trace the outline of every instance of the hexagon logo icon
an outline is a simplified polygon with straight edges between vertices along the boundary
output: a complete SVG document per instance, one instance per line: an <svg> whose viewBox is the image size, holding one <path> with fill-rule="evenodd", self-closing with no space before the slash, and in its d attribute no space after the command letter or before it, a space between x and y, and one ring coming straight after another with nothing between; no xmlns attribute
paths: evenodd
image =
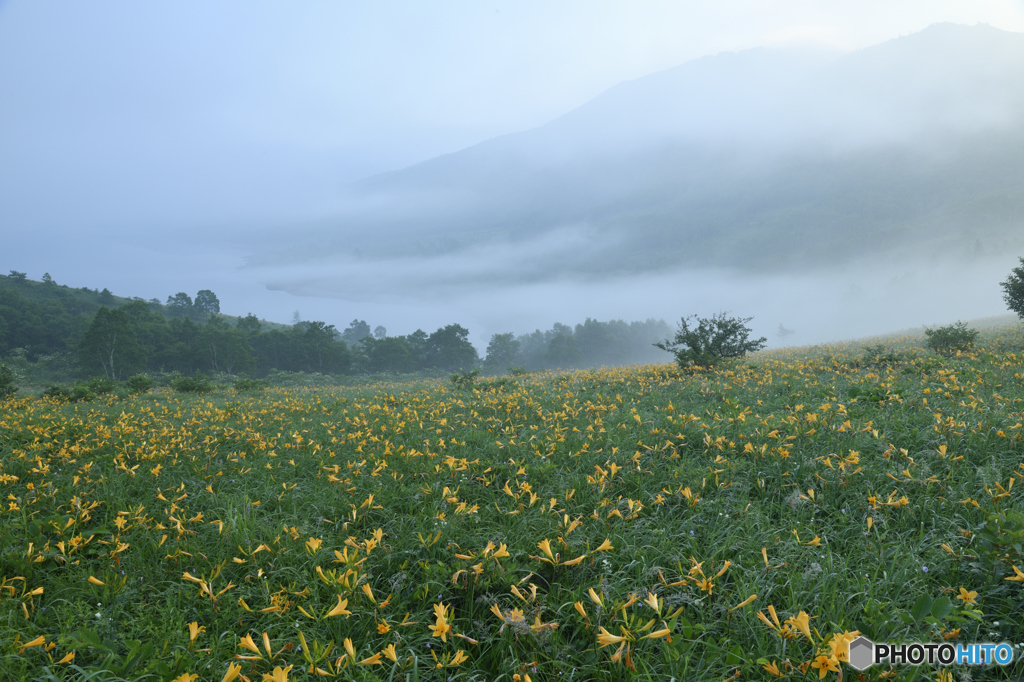
<svg viewBox="0 0 1024 682"><path fill-rule="evenodd" d="M874 647L873 642L862 636L850 641L849 648L849 655L848 662L851 667L859 671L863 671L873 664L873 651Z"/></svg>

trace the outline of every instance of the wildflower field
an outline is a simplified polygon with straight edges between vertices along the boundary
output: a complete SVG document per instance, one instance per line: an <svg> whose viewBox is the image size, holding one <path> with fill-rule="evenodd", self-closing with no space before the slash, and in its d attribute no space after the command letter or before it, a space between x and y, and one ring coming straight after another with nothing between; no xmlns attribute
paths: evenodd
<svg viewBox="0 0 1024 682"><path fill-rule="evenodd" d="M0 678L15 680L380 680L857 679L841 662L857 631L877 641L993 641L1024 642L1023 513L1024 338L1014 331L988 335L973 353L944 358L903 343L766 352L711 370L682 371L670 365L527 375L489 384L443 381L186 397L167 392L78 404L31 397L8 400L0 409ZM863 679L950 679L946 670L909 667L869 670ZM1020 663L1005 669L975 669L975 679L1016 677Z"/></svg>

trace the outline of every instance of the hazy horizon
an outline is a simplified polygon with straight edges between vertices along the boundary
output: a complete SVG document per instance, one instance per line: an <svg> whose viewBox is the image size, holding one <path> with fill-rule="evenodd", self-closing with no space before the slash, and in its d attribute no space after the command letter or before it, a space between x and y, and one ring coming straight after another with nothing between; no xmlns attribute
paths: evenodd
<svg viewBox="0 0 1024 682"><path fill-rule="evenodd" d="M1024 72L1015 36L1024 31L1024 2L836 3L825 8L792 1L767 9L751 2L634 5L462 3L438 10L398 3L356 8L317 3L302 6L103 3L59 8L10 0L0 3L0 171L1 271L49 272L57 282L162 300L177 291L215 290L225 312L287 322L295 313L342 327L357 317L397 335L459 321L481 349L493 332L525 332L589 318L639 320L729 311L754 318L755 332L770 337L780 323L798 332L787 343L815 343L1004 313L998 284L1024 251L1024 166L1011 154L1021 131L1014 119L1024 100L993 77L990 88L973 75L1005 60L996 76ZM904 57L911 75L922 34L937 45L965 34L927 27L943 23L990 25L1009 37L963 48L979 62L959 58L908 89L887 66ZM809 200L799 192L823 167L837 179ZM885 189L864 184L883 173L912 208L890 202ZM878 246L863 249L843 218L871 227L859 238ZM957 169L968 156L994 177ZM860 195L873 209L843 207ZM931 175L907 175L923 162ZM972 175L990 183L968 188ZM687 228L678 217L699 216Z"/></svg>

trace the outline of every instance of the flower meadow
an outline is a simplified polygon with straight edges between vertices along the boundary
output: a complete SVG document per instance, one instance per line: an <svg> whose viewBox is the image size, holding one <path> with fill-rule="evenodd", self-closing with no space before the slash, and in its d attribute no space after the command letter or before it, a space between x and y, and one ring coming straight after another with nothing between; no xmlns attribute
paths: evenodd
<svg viewBox="0 0 1024 682"><path fill-rule="evenodd" d="M991 337L974 352L943 358L897 340L885 348L854 345L766 352L712 369L648 366L526 375L479 386L436 381L188 396L158 391L131 399L70 403L32 397L7 400L0 413L0 678L23 680L360 680L831 679L859 677L843 664L849 641L861 633L877 641L993 641L1024 642L1024 447L1024 355L1019 337ZM869 669L863 679L951 679L950 670L908 667ZM1012 669L974 671L975 676L1010 676Z"/></svg>

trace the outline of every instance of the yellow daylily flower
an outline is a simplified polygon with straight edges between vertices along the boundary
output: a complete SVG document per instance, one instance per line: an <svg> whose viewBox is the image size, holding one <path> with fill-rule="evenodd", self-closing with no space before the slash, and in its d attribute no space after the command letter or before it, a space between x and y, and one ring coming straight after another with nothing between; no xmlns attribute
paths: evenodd
<svg viewBox="0 0 1024 682"><path fill-rule="evenodd" d="M193 682L199 678L198 674L184 673L173 679L173 682Z"/></svg>
<svg viewBox="0 0 1024 682"><path fill-rule="evenodd" d="M610 541L610 539L605 539L601 545L594 550L595 552L602 551L610 551L614 549L614 547Z"/></svg>
<svg viewBox="0 0 1024 682"><path fill-rule="evenodd" d="M598 643L603 647L611 644L615 644L626 641L626 637L622 636L617 636L610 633L602 626L599 629L599 633L597 639Z"/></svg>
<svg viewBox="0 0 1024 682"><path fill-rule="evenodd" d="M378 652L369 657L358 662L358 665L381 665L382 663L381 658L381 654L382 653Z"/></svg>
<svg viewBox="0 0 1024 682"><path fill-rule="evenodd" d="M648 639L663 638L668 637L671 633L671 629L667 628L662 629L654 631L644 636L644 638Z"/></svg>
<svg viewBox="0 0 1024 682"><path fill-rule="evenodd" d="M327 617L332 617L342 615L352 615L351 611L347 610L347 599L342 599L341 594L337 595L338 603L327 613Z"/></svg>
<svg viewBox="0 0 1024 682"><path fill-rule="evenodd" d="M441 603L439 603L434 606L435 617L436 621L434 625L430 626L432 631L432 636L441 638L443 642L447 642L447 634L452 630L451 626L447 621L447 611L448 607Z"/></svg>
<svg viewBox="0 0 1024 682"><path fill-rule="evenodd" d="M1024 582L1024 573L1019 568L1012 564L1012 568L1016 575L1004 578L1007 581L1011 581Z"/></svg>
<svg viewBox="0 0 1024 682"><path fill-rule="evenodd" d="M392 662L397 662L397 656L394 643L393 643L381 651L382 654Z"/></svg>
<svg viewBox="0 0 1024 682"><path fill-rule="evenodd" d="M836 672L840 670L837 659L828 656L818 655L812 663L811 667L818 670L819 674L819 680L824 678L829 671Z"/></svg>
<svg viewBox="0 0 1024 682"><path fill-rule="evenodd" d="M262 655L258 647L252 638L250 634L246 634L246 636L240 639L238 646L242 647L260 656Z"/></svg>
<svg viewBox="0 0 1024 682"><path fill-rule="evenodd" d="M793 616L787 619L787 623L799 629L808 639L808 640L813 642L809 627L809 616L805 611L800 611L797 616Z"/></svg>
<svg viewBox="0 0 1024 682"><path fill-rule="evenodd" d="M828 645L834 658L841 662L848 662L849 658L849 644L860 635L860 631L845 631L844 633L838 634L834 634L829 640Z"/></svg>
<svg viewBox="0 0 1024 682"><path fill-rule="evenodd" d="M373 594L371 586L368 584L363 584L362 589L363 593L370 599L370 601L376 604L376 600Z"/></svg>
<svg viewBox="0 0 1024 682"><path fill-rule="evenodd" d="M91 575L88 578L88 582L94 585L99 586L105 586L105 583Z"/></svg>
<svg viewBox="0 0 1024 682"><path fill-rule="evenodd" d="M758 597L758 594L753 594L735 606L729 609L729 611L733 611L739 609L748 605L755 601Z"/></svg>
<svg viewBox="0 0 1024 682"><path fill-rule="evenodd" d="M227 670L222 678L221 682L232 682L240 675L241 671L241 665L230 663L228 666Z"/></svg>
<svg viewBox="0 0 1024 682"><path fill-rule="evenodd" d="M966 604L975 605L976 603L976 598L978 595L977 591L967 591L962 585L959 589L959 595L956 597Z"/></svg>
<svg viewBox="0 0 1024 682"><path fill-rule="evenodd" d="M194 641L197 637L200 632L206 631L205 626L198 625L198 622L193 622L188 624L189 630L189 634L190 642Z"/></svg>
<svg viewBox="0 0 1024 682"><path fill-rule="evenodd" d="M271 673L264 673L262 677L263 682L289 682L288 675L293 666L290 665L285 668L275 667Z"/></svg>
<svg viewBox="0 0 1024 682"><path fill-rule="evenodd" d="M45 643L45 636L39 636L34 639L26 643L21 646L19 651L19 655L23 654L25 650L39 646L44 645Z"/></svg>
<svg viewBox="0 0 1024 682"><path fill-rule="evenodd" d="M588 595L593 602L599 606L603 607L603 602L601 598L595 591L593 588L589 588Z"/></svg>

